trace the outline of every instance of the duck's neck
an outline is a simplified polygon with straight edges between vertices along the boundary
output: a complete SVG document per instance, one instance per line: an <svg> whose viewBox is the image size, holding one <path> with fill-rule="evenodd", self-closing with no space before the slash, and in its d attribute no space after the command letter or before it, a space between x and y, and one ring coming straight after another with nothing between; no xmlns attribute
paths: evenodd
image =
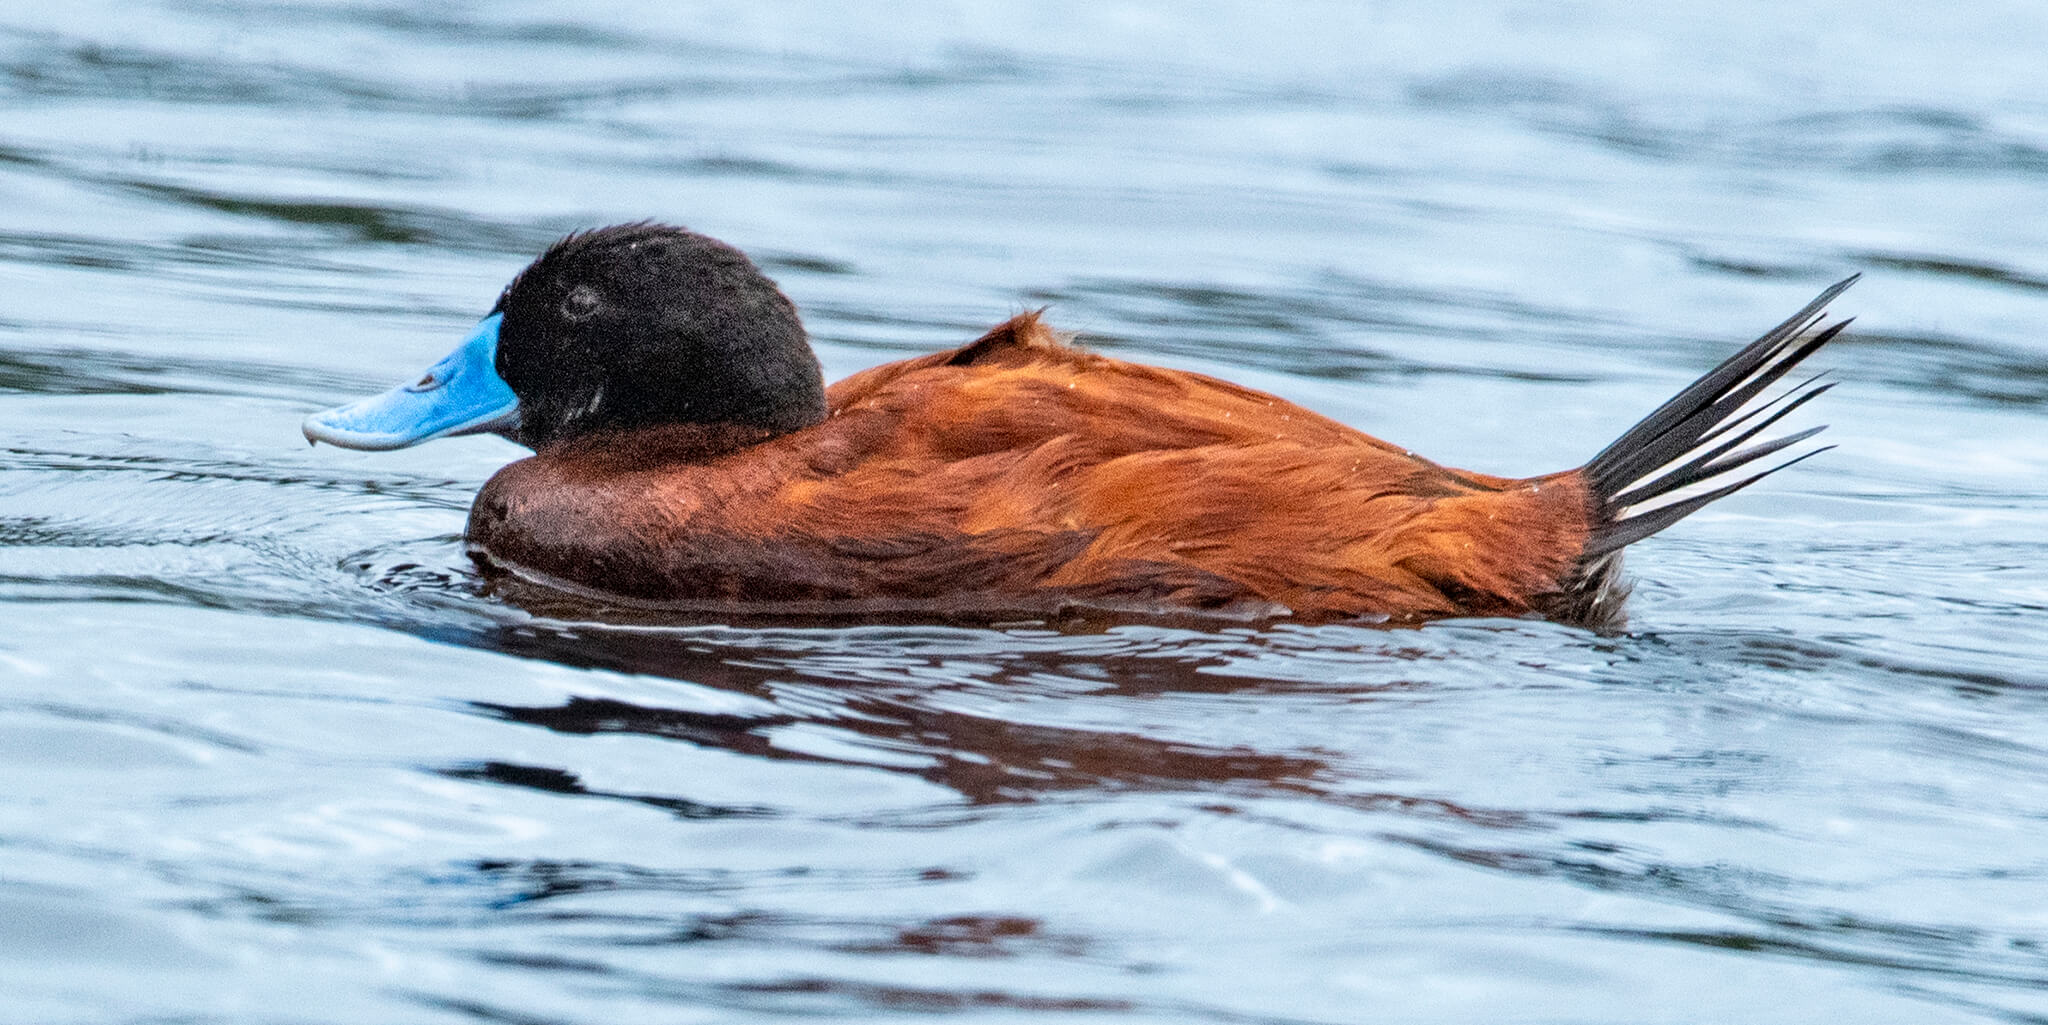
<svg viewBox="0 0 2048 1025"><path fill-rule="evenodd" d="M719 424L666 424L596 432L545 446L537 452L551 459L562 458L610 471L626 472L682 463L704 463L792 432L751 425L723 423Z"/></svg>

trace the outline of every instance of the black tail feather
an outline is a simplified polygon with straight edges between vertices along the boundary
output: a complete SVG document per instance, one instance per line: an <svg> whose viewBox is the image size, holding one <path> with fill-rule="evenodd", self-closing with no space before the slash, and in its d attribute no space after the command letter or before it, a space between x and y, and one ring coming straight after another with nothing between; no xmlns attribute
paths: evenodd
<svg viewBox="0 0 2048 1025"><path fill-rule="evenodd" d="M1823 317L1826 306L1860 278L1856 274L1828 288L1804 308L1700 378L1627 431L1582 468L1591 495L1593 525L1578 567L1557 604L1562 617L1600 625L1618 623L1621 585L1617 552L1626 546L1661 531L1708 504L1748 487L1762 478L1826 450L1818 448L1764 470L1736 477L1734 472L1812 438L1822 426L1752 443L1761 433L1833 386L1814 375L1767 402L1758 398L1847 327L1847 319L1808 335Z"/></svg>
<svg viewBox="0 0 2048 1025"><path fill-rule="evenodd" d="M1595 537L1589 543L1584 557L1595 558L1615 552L1628 545L1657 533L1710 503L1739 491L1780 470L1829 450L1835 446L1822 446L1778 465L1690 498L1665 504L1650 511L1626 517L1595 533ZM1786 443L1804 439L1821 430L1816 428L1796 438L1785 439Z"/></svg>
<svg viewBox="0 0 2048 1025"><path fill-rule="evenodd" d="M1724 459L1720 455L1742 443L1809 399L1822 393L1823 388L1801 395L1800 400L1789 405L1781 412L1732 440L1706 452L1690 462L1648 482L1612 498L1609 504L1616 509L1631 507L1684 487L1702 482L1774 453L1813 436L1825 429L1823 425L1757 445Z"/></svg>
<svg viewBox="0 0 2048 1025"><path fill-rule="evenodd" d="M1788 350L1790 339L1770 344L1770 336L1760 339L1651 414L1587 464L1585 471L1602 493L1611 494L1621 486L1684 455L1712 436L1713 430L1849 325L1846 320L1808 339L1804 344ZM1706 383L1716 386L1698 394Z"/></svg>
<svg viewBox="0 0 2048 1025"><path fill-rule="evenodd" d="M1622 435L1589 462L1585 469L1589 474L1600 472L1601 468L1636 451L1679 426L1718 399L1727 395L1734 386L1778 358L1789 344L1820 319L1825 307L1861 277L1857 273L1825 290L1807 306L1697 380ZM1786 366L1787 370L1819 347L1812 343Z"/></svg>

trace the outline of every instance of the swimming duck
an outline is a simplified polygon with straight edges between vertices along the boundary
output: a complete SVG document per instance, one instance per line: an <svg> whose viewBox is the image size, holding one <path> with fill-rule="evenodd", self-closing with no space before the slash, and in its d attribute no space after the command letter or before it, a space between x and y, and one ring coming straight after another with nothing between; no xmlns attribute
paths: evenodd
<svg viewBox="0 0 2048 1025"><path fill-rule="evenodd" d="M1016 316L964 346L866 370L827 387L793 303L736 248L682 228L641 222L569 235L516 276L465 342L415 382L305 419L307 439L355 449L393 449L448 435L496 432L536 452L499 470L475 498L466 529L468 551L488 570L608 601L704 614L817 614L990 619L1055 616L1069 610L1410 622L1450 616L1537 616L1603 628L1622 622L1621 549L1774 471L1753 465L1811 437L1819 427L1763 441L1758 434L1829 387L1808 381L1767 404L1759 395L1841 331L1846 320L1814 333L1825 306L1856 279L1843 281L1665 403L1580 468L1516 480L1445 467L1271 395L1200 374L1121 361L1072 346L1032 314Z"/></svg>

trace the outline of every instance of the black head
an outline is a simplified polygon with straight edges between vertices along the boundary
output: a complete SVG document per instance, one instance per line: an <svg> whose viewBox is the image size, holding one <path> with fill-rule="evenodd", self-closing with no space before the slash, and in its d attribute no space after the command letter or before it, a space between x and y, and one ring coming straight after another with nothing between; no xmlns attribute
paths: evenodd
<svg viewBox="0 0 2048 1025"><path fill-rule="evenodd" d="M744 254L720 241L673 226L639 222L570 235L550 248L509 283L493 312L502 313L494 367L520 400L515 440L534 448L601 431L665 424L731 425L784 433L819 422L826 417L823 376L792 303Z"/></svg>

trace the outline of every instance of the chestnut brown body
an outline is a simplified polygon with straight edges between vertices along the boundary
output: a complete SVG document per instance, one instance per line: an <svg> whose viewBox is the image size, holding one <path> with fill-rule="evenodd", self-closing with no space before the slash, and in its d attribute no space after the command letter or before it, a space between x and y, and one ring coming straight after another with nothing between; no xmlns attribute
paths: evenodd
<svg viewBox="0 0 2048 1025"><path fill-rule="evenodd" d="M493 563L547 581L646 602L784 608L1044 614L1068 606L1324 619L1529 614L1555 598L1585 547L1593 508L1576 472L1516 480L1450 470L1273 396L1193 373L1132 364L1072 348L1030 315L1014 318L967 347L859 372L827 390L828 418L815 426L770 438L735 428L671 425L583 437L505 467L480 493L468 527L471 547Z"/></svg>

